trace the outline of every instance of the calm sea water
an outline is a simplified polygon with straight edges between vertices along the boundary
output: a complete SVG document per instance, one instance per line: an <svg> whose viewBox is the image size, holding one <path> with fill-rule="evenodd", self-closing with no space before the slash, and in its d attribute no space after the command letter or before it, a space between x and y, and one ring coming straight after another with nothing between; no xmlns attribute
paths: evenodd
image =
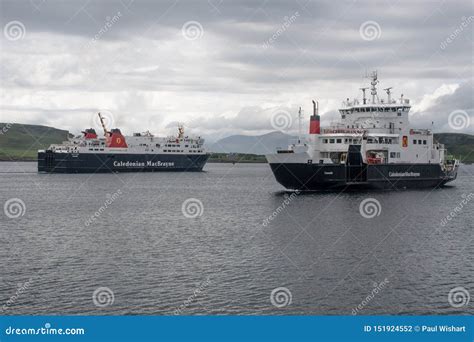
<svg viewBox="0 0 474 342"><path fill-rule="evenodd" d="M45 175L35 173L36 163L0 163L0 199L2 205L9 204L0 215L0 303L4 314L169 314L363 314L474 314L473 300L467 304L468 295L474 296L474 198L465 197L474 191L474 166L463 166L456 181L444 189L385 192L320 193L292 195L276 183L267 164L208 164L203 173L148 173L93 175ZM361 215L360 204L368 198L373 204L365 215ZM452 213L450 222L442 220Z"/></svg>

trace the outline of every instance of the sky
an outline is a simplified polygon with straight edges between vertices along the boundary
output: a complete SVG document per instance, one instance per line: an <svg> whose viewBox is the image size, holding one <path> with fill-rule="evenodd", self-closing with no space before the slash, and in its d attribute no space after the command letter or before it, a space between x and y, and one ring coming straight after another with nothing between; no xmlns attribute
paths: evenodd
<svg viewBox="0 0 474 342"><path fill-rule="evenodd" d="M409 99L412 107L410 120L415 128L433 128L435 132L474 133L474 37L474 1L464 1L345 1L241 1L219 0L191 1L111 0L99 1L1 0L0 5L0 23L3 31L0 37L0 121L45 125L77 132L87 127L98 128L97 111L103 113L109 126L120 127L127 134L148 130L159 135L174 133L178 123L182 123L189 134L198 134L212 141L234 134L258 135L279 129L290 134L298 130L298 107L303 109L303 130L307 129L313 99L318 100L323 126L337 120L342 100L362 96L359 88L368 86L367 73L376 69L380 78L379 95L384 97L383 88L392 87L393 97Z"/></svg>

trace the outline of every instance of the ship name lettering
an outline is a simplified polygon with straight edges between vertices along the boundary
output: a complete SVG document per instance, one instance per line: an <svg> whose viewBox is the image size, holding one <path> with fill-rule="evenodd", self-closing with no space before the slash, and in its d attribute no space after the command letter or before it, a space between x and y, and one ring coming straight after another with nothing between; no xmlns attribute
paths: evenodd
<svg viewBox="0 0 474 342"><path fill-rule="evenodd" d="M420 173L418 172L389 172L389 177L420 177Z"/></svg>

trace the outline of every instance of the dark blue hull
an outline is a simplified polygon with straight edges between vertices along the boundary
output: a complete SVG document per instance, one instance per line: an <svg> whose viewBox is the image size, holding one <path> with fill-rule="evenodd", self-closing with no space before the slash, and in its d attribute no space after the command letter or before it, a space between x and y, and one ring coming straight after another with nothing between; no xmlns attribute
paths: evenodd
<svg viewBox="0 0 474 342"><path fill-rule="evenodd" d="M51 173L102 173L125 172L150 172L173 171L201 171L209 158L208 154L204 155L182 154L120 154L116 153L112 154L102 153L56 153L48 150L38 152L38 172Z"/></svg>
<svg viewBox="0 0 474 342"><path fill-rule="evenodd" d="M457 168L450 172L446 172L441 169L440 165L434 164L383 164L352 166L341 164L326 164L272 163L270 165L277 181L287 189L298 190L324 190L353 188L362 189L394 189L417 188L431 188L441 186L455 179L457 175Z"/></svg>

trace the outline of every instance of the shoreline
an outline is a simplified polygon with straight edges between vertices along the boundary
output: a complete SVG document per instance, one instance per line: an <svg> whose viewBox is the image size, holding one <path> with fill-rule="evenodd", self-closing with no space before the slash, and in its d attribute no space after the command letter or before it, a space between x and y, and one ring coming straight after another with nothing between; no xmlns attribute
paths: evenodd
<svg viewBox="0 0 474 342"><path fill-rule="evenodd" d="M210 160L206 162L209 163L213 163L220 164L224 163L237 164L267 164L267 162L265 161L245 161L247 160L241 161L230 161L214 160ZM0 160L0 162L36 162L39 160L35 159L18 159L8 160L4 159L6 160Z"/></svg>

